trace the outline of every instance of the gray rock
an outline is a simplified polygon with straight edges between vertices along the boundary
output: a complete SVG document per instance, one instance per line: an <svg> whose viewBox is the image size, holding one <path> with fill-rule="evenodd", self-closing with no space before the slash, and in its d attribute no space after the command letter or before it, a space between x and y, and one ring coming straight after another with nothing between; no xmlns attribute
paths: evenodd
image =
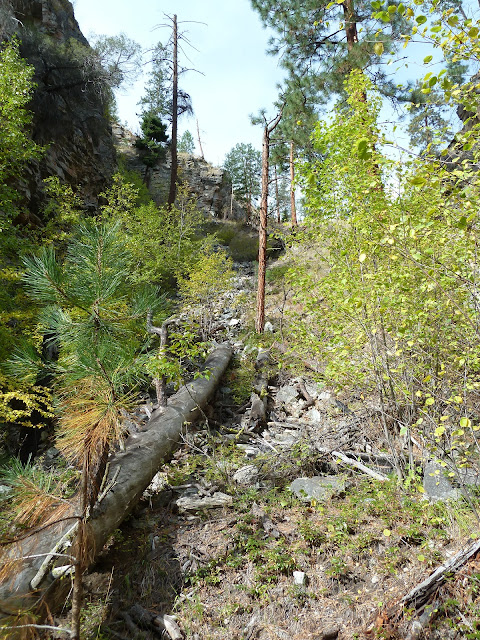
<svg viewBox="0 0 480 640"><path fill-rule="evenodd" d="M298 433L288 432L278 433L274 436L273 442L282 446L286 447L292 446L298 441L299 437Z"/></svg>
<svg viewBox="0 0 480 640"><path fill-rule="evenodd" d="M167 474L163 472L158 472L153 478L150 484L144 492L143 496L147 498L159 493L166 488L167 484L168 486Z"/></svg>
<svg viewBox="0 0 480 640"><path fill-rule="evenodd" d="M314 423L320 423L322 418L322 415L320 411L314 407L311 407L305 415L305 417L309 422Z"/></svg>
<svg viewBox="0 0 480 640"><path fill-rule="evenodd" d="M438 462L427 462L424 473L423 486L425 492L431 500L441 500L456 499L460 497L461 493L458 489L454 488L447 477L445 476L443 467Z"/></svg>
<svg viewBox="0 0 480 640"><path fill-rule="evenodd" d="M293 573L294 583L295 585L302 586L305 584L305 573L301 571L294 571Z"/></svg>
<svg viewBox="0 0 480 640"><path fill-rule="evenodd" d="M312 499L321 500L326 500L333 496L342 493L346 487L346 483L343 477L337 476L315 476L311 478L298 478L292 482L289 488L300 500L308 501Z"/></svg>
<svg viewBox="0 0 480 640"><path fill-rule="evenodd" d="M283 405L288 405L296 401L298 397L298 392L296 388L292 386L288 385L287 386L281 387L277 393L276 400L276 406Z"/></svg>
<svg viewBox="0 0 480 640"><path fill-rule="evenodd" d="M264 326L264 331L267 332L273 333L274 331L274 330L273 326L271 322L267 321Z"/></svg>
<svg viewBox="0 0 480 640"><path fill-rule="evenodd" d="M183 496L176 501L176 504L180 512L195 511L206 509L219 508L231 505L233 501L233 497L220 492L215 492L212 496L200 497L199 495Z"/></svg>
<svg viewBox="0 0 480 640"><path fill-rule="evenodd" d="M238 484L246 486L250 486L256 483L259 475L257 467L254 465L247 465L240 468L235 472L233 476L233 480Z"/></svg>
<svg viewBox="0 0 480 640"><path fill-rule="evenodd" d="M232 318L228 323L229 326L232 327L239 325L241 321L237 318Z"/></svg>
<svg viewBox="0 0 480 640"><path fill-rule="evenodd" d="M318 399L321 393L325 393L324 389L322 384L318 383L310 382L305 382L305 388L308 393L314 400Z"/></svg>

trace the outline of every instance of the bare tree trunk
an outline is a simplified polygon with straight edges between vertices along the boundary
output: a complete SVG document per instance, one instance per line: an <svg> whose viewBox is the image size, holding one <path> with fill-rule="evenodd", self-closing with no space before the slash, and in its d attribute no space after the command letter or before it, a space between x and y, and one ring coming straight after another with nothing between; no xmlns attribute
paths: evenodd
<svg viewBox="0 0 480 640"><path fill-rule="evenodd" d="M296 213L295 192L294 183L295 176L294 161L294 144L292 140L290 143L290 178L291 184L290 191L291 213L291 222L292 228L298 226L297 218Z"/></svg>
<svg viewBox="0 0 480 640"><path fill-rule="evenodd" d="M281 222L280 207L279 196L278 177L277 170L277 166L275 166L275 186L276 202L277 222L279 225Z"/></svg>
<svg viewBox="0 0 480 640"><path fill-rule="evenodd" d="M177 15L173 15L173 85L172 108L172 124L171 147L171 165L170 184L168 200L168 205L173 206L175 202L176 196L178 169L177 149L178 113L178 42Z"/></svg>
<svg viewBox="0 0 480 640"><path fill-rule="evenodd" d="M198 117L196 120L197 132L197 134L199 146L201 157L201 159L204 159L204 154L201 140L199 126Z"/></svg>
<svg viewBox="0 0 480 640"><path fill-rule="evenodd" d="M263 333L265 322L265 291L266 269L267 234L268 214L269 174L269 164L270 136L280 121L282 114L281 112L274 120L265 123L263 135L262 150L262 187L259 230L258 276L256 318L255 327L257 333Z"/></svg>

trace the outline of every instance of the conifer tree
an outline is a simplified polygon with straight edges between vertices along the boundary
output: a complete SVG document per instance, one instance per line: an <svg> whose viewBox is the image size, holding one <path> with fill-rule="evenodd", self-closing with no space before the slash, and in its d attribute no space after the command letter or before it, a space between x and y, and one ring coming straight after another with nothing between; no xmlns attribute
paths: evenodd
<svg viewBox="0 0 480 640"><path fill-rule="evenodd" d="M372 16L372 5L370 0L345 0L341 2L330 2L326 0L308 0L301 2L294 0L252 0L252 7L258 11L263 22L278 34L270 40L270 53L282 55L282 63L291 77L299 80L318 96L318 100L324 102L333 94L343 93L343 81L353 69L370 70L375 79L376 85L391 94L395 89L394 84L389 80L379 64L383 53L391 50L395 42L406 28L401 12L396 12L384 25ZM381 34L377 33L382 26Z"/></svg>
<svg viewBox="0 0 480 640"><path fill-rule="evenodd" d="M58 401L59 424L56 445L66 458L76 464L81 471L81 484L77 495L78 525L75 547L75 575L72 602L72 637L78 640L80 632L79 619L82 602L82 578L90 551L88 543L88 516L97 501L110 449L122 438L121 410L132 401L131 390L141 375L141 361L138 356L147 311L155 305L155 294L138 293L134 296L127 290L128 256L122 242L119 224L88 221L79 226L67 251L65 262L61 263L51 247L43 248L38 255L25 260L25 287L30 297L43 306L40 323L47 340L58 348L59 356L57 363L49 363L55 378L54 386ZM28 378L41 365L41 357L31 350L17 355L12 364L18 374Z"/></svg>
<svg viewBox="0 0 480 640"><path fill-rule="evenodd" d="M250 144L239 143L225 156L224 167L232 181L233 192L237 198L245 204L247 212L247 222L250 220L253 210L254 201L261 195L261 153Z"/></svg>

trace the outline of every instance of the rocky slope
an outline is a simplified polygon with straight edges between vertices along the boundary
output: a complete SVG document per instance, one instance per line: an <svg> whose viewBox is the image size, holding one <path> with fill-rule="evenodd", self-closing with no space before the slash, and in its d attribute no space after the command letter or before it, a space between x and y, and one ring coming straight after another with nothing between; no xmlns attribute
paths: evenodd
<svg viewBox="0 0 480 640"><path fill-rule="evenodd" d="M48 176L57 176L77 189L88 205L95 206L98 193L104 189L106 182L115 170L116 162L111 130L106 112L107 106L107 97L92 63L91 48L80 30L75 18L72 4L67 0L3 0L1 7L2 29L0 36L7 37L17 36L21 40L20 53L35 69L34 81L37 85L30 107L34 115L32 137L39 144L48 146L42 161L31 166L18 187L31 214L38 214L42 199L42 180Z"/></svg>

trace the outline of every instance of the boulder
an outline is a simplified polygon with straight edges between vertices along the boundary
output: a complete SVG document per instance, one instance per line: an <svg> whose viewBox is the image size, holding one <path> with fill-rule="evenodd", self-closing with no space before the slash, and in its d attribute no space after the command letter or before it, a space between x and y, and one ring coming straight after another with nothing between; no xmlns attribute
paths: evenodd
<svg viewBox="0 0 480 640"><path fill-rule="evenodd" d="M304 501L309 501L313 499L318 500L327 500L333 496L338 495L345 491L346 483L344 479L340 476L316 476L309 478L298 478L292 482L289 488L297 497Z"/></svg>

